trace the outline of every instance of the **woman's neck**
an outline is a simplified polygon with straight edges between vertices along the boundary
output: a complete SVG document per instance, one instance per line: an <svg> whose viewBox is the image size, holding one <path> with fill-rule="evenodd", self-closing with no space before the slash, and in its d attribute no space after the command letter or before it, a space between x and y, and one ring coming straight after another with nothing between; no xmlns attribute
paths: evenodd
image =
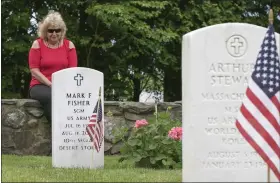
<svg viewBox="0 0 280 183"><path fill-rule="evenodd" d="M46 41L47 46L50 48L58 48L60 43L60 41L53 42L51 41Z"/></svg>

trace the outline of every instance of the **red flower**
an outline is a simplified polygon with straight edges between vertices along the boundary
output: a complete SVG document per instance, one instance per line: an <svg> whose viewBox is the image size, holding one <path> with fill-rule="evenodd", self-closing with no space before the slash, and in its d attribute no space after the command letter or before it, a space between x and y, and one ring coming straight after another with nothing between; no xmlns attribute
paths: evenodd
<svg viewBox="0 0 280 183"><path fill-rule="evenodd" d="M136 128L140 128L140 127L148 125L148 122L144 119L140 120L136 120L134 128L135 127Z"/></svg>
<svg viewBox="0 0 280 183"><path fill-rule="evenodd" d="M174 127L169 131L168 135L171 139L178 140L182 140L182 127Z"/></svg>

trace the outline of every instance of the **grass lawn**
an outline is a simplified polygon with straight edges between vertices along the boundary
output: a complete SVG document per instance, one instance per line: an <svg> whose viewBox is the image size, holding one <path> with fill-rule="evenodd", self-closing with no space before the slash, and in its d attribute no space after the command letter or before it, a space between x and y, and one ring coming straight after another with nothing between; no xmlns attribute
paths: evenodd
<svg viewBox="0 0 280 183"><path fill-rule="evenodd" d="M74 169L52 168L51 157L41 156L24 156L6 155L2 155L2 181L5 182L181 182L182 178L181 169L175 170L159 170L139 168L134 168L132 164L128 162L118 163L118 156L105 156L105 162L104 169L98 169L94 170L86 169Z"/></svg>

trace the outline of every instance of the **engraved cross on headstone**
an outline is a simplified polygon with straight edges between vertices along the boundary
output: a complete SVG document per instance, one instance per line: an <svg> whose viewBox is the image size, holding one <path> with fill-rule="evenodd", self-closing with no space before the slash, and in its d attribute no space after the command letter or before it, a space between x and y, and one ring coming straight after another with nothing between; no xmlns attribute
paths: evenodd
<svg viewBox="0 0 280 183"><path fill-rule="evenodd" d="M80 75L82 74L76 74L78 75L74 76L74 80L78 81L77 82L77 86L81 86L81 81L83 80L83 76Z"/></svg>
<svg viewBox="0 0 280 183"><path fill-rule="evenodd" d="M235 48L234 49L234 53L236 54L239 54L240 52L240 48L243 47L243 42L241 41L240 40L238 37L233 39L235 40L232 42L231 43L231 47Z"/></svg>

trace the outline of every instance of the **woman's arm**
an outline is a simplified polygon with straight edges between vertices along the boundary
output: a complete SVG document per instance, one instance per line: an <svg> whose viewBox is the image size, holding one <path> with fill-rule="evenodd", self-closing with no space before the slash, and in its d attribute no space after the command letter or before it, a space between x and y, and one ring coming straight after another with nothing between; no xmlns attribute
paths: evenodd
<svg viewBox="0 0 280 183"><path fill-rule="evenodd" d="M69 69L71 67L77 67L77 56L75 46L70 40L69 43L69 50L68 57L69 61L68 59L69 63L68 65Z"/></svg>
<svg viewBox="0 0 280 183"><path fill-rule="evenodd" d="M41 73L39 68L40 64L40 58L41 54L40 51L39 47L40 48L39 44L37 40L36 39L33 43L31 48L29 52L29 65L30 71L33 77L34 77L41 83L51 87L51 82Z"/></svg>
<svg viewBox="0 0 280 183"><path fill-rule="evenodd" d="M49 79L47 78L42 74L38 68L33 68L31 69L30 69L32 76L34 76L37 80L43 84L47 85L47 86L51 87L51 83L52 85L51 81L47 80Z"/></svg>

